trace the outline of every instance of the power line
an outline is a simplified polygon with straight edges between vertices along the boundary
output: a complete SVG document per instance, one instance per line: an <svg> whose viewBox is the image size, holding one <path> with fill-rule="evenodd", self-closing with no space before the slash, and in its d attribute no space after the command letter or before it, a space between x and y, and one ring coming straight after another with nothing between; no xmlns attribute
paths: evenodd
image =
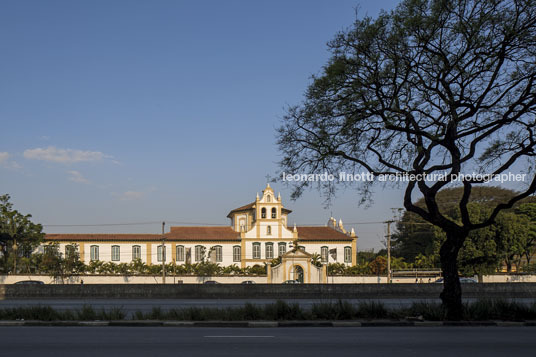
<svg viewBox="0 0 536 357"><path fill-rule="evenodd" d="M50 227L81 227L102 226L121 226L138 225L159 224L161 224L161 221L156 221L154 222L142 222L120 223L112 223L90 224L44 224L41 226Z"/></svg>
<svg viewBox="0 0 536 357"><path fill-rule="evenodd" d="M161 221L155 221L151 222L141 222L119 223L110 223L88 224L42 224L42 226L47 227L94 227L117 226L122 226L145 225L161 224ZM186 225L209 226L226 226L229 224L223 223L192 222L172 221L165 221L172 224ZM346 225L357 225L378 224L382 224L386 222L352 222L350 223L343 223ZM326 224L310 223L297 223L296 226L326 226Z"/></svg>
<svg viewBox="0 0 536 357"><path fill-rule="evenodd" d="M210 226L215 226L228 225L225 223L213 223L195 222L188 222L170 221L166 221L166 222L174 224L191 225Z"/></svg>
<svg viewBox="0 0 536 357"><path fill-rule="evenodd" d="M148 225L159 224L163 221L150 221L148 222L139 222L117 223L109 223L87 224L42 224L42 226L47 227L95 227L118 226ZM186 225L209 226L227 226L228 224L220 222L219 223L197 222L169 221L165 221L172 224ZM385 221L364 221L360 222L347 222L343 225L360 225L381 224L385 224ZM431 223L421 222L405 222L397 221L398 224L417 225L432 225ZM296 223L297 226L326 226L326 224L314 223Z"/></svg>

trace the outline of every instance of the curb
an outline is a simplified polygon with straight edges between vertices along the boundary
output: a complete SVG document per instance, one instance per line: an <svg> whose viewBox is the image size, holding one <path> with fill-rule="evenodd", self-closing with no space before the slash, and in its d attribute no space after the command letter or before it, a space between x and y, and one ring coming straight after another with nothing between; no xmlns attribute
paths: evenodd
<svg viewBox="0 0 536 357"><path fill-rule="evenodd" d="M362 325L363 324L359 321L333 321L333 327L361 327Z"/></svg>
<svg viewBox="0 0 536 357"><path fill-rule="evenodd" d="M249 322L243 321L204 321L202 322L195 322L193 323L193 327L238 327L245 328L249 327Z"/></svg>
<svg viewBox="0 0 536 357"><path fill-rule="evenodd" d="M456 327L463 326L473 327L490 326L497 326L497 323L494 321L445 321L444 323L443 321L443 326L452 326Z"/></svg>
<svg viewBox="0 0 536 357"><path fill-rule="evenodd" d="M248 326L252 328L266 328L277 327L279 326L278 322L274 321L253 321L248 323Z"/></svg>
<svg viewBox="0 0 536 357"><path fill-rule="evenodd" d="M331 321L282 321L278 322L278 327L333 327L333 322Z"/></svg>
<svg viewBox="0 0 536 357"><path fill-rule="evenodd" d="M531 326L531 325L521 321L495 321L497 326L500 327L516 327Z"/></svg>
<svg viewBox="0 0 536 357"><path fill-rule="evenodd" d="M109 321L109 326L133 327L143 326L144 327L148 327L163 326L163 321L149 320L117 320L113 321Z"/></svg>
<svg viewBox="0 0 536 357"><path fill-rule="evenodd" d="M194 322L180 321L164 321L163 324L164 327L194 327Z"/></svg>
<svg viewBox="0 0 536 357"><path fill-rule="evenodd" d="M31 326L37 327L42 326L65 327L137 327L183 327L248 328L307 327L335 327L339 328L352 327L536 327L536 321L418 321L406 321L402 320L398 321L383 320L361 321L260 321L172 321L150 320L124 320L102 321L51 321L29 320L5 320L0 322L0 327Z"/></svg>
<svg viewBox="0 0 536 357"><path fill-rule="evenodd" d="M378 321L363 321L361 324L362 327L402 327L415 326L415 323L411 321L384 321L380 320Z"/></svg>
<svg viewBox="0 0 536 357"><path fill-rule="evenodd" d="M441 321L421 321L417 322L414 322L414 326L417 327L441 327L443 326L443 322Z"/></svg>

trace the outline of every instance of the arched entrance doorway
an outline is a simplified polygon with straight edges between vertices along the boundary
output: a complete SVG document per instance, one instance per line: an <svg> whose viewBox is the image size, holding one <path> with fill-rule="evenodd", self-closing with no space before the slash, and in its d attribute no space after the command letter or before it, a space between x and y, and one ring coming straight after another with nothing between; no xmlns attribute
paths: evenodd
<svg viewBox="0 0 536 357"><path fill-rule="evenodd" d="M300 282L300 283L304 283L304 271L302 267L298 265L295 265L294 268L294 279Z"/></svg>

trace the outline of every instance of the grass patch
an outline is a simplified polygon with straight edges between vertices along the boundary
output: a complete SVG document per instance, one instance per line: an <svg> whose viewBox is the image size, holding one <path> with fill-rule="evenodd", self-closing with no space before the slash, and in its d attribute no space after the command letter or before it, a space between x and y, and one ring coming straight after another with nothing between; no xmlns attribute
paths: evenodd
<svg viewBox="0 0 536 357"><path fill-rule="evenodd" d="M491 300L488 299L484 300L480 300L470 304L466 304L464 308L464 319L477 321L486 320L506 320L511 321L534 320L536 319L536 304L528 305L520 304L514 301L498 300Z"/></svg>
<svg viewBox="0 0 536 357"><path fill-rule="evenodd" d="M405 316L412 317L417 317L422 316L423 320L434 321L442 321L446 319L446 311L440 303L417 302L412 304L412 306L405 310Z"/></svg>
<svg viewBox="0 0 536 357"><path fill-rule="evenodd" d="M274 321L297 320L345 320L368 319L385 319L398 320L408 318L420 318L430 321L445 321L445 309L438 303L419 302L413 303L410 307L391 309L386 307L383 303L375 301L363 302L356 305L346 301L340 300L335 302L326 302L315 304L309 309L303 308L296 304L292 304L282 301L277 301L273 304L259 305L247 303L243 306L219 308L209 307L193 307L165 310L155 306L150 312L135 311L130 317L120 308L97 311L89 305L85 305L81 309L60 311L47 306L37 306L0 309L0 320L83 321L103 320L103 321L132 319L137 320L209 321L252 321L259 320ZM536 304L528 305L513 301L499 300L481 300L464 305L464 320L472 321L493 320L519 321L528 320L536 320Z"/></svg>
<svg viewBox="0 0 536 357"><path fill-rule="evenodd" d="M84 305L80 310L56 310L49 306L37 306L0 309L0 320L29 320L52 321L84 321L107 320L122 320L126 318L126 315L121 308L114 308L107 310L104 309L98 312L88 305Z"/></svg>

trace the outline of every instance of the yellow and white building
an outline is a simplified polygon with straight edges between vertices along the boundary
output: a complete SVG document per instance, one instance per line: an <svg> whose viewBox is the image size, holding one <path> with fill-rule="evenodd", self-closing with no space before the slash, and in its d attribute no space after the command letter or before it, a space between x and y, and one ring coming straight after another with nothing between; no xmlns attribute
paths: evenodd
<svg viewBox="0 0 536 357"><path fill-rule="evenodd" d="M331 218L326 226L297 226L288 227L288 215L292 212L283 206L280 195L275 196L272 188L268 184L260 197L258 194L254 202L232 210L226 215L230 220L230 226L172 226L169 231L163 235L155 234L46 234L45 242L59 242L62 253L73 244L78 244L81 260L87 263L93 260L110 261L116 263L128 263L135 259L139 259L148 264L161 264L164 258L167 263L174 262L180 264L200 262L204 259L226 266L235 264L242 268L268 262L290 251L293 242L297 240L300 247L309 254L318 253L324 262L356 265L356 247L357 237L353 229L348 233L344 228L342 222Z"/></svg>

